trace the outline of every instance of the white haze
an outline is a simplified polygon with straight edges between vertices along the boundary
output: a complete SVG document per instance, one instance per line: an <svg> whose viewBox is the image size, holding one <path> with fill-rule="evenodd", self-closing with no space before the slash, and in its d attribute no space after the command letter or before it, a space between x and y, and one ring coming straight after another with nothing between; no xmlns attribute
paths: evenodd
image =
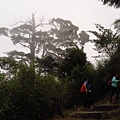
<svg viewBox="0 0 120 120"><path fill-rule="evenodd" d="M73 24L79 27L79 31L84 30L86 31L91 30L96 30L94 23L98 23L107 28L110 28L112 23L117 19L119 18L120 10L120 9L116 9L111 7L105 6L103 6L101 2L97 0L1 0L0 9L0 27L7 27L9 28L17 22L21 21L25 21L29 18L31 18L32 13L33 13L37 12L35 16L38 22L40 17L41 19L41 16L44 16L45 20L46 21L50 19L51 18L58 18L58 17L66 20L70 20ZM18 46L14 46L10 40L11 39L9 39L2 36L0 38L0 56L5 56L5 54L3 54L3 52L7 52L16 49L20 51L29 51L24 48L17 45ZM93 44L91 43L87 43L85 46L85 51L87 55L89 61L90 61L95 64L95 59L91 57L98 54L96 53L93 49ZM90 34L89 34L91 40L94 36Z"/></svg>

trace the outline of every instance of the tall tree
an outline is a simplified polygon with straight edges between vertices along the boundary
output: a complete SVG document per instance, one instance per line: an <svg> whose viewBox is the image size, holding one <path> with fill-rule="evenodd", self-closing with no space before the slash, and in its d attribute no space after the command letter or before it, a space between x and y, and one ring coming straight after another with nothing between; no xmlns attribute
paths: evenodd
<svg viewBox="0 0 120 120"><path fill-rule="evenodd" d="M43 23L43 19L41 19L40 23L36 24L35 19L35 14L32 14L32 18L25 22L20 22L15 24L15 25L16 26L11 29L6 28L4 27L0 28L0 35L4 35L5 36L10 37L14 45L19 44L24 47L29 49L30 50L30 54L26 54L23 52L13 51L8 53L8 55L17 55L18 58L18 55L22 56L22 59L24 55L32 61L34 61L35 55L35 53L37 53L41 52L42 56L43 57L47 55L55 54L53 55L61 58L63 55L64 50L67 48L71 48L73 47L77 48L80 46L78 45L83 45L87 42L89 41L89 37L85 31L81 31L81 32L78 36L78 32L79 28L77 26L73 25L71 21L69 20L65 20L58 18L57 19L53 18L49 23L50 30L48 31L43 31L39 28L37 28L41 26L45 23Z"/></svg>
<svg viewBox="0 0 120 120"><path fill-rule="evenodd" d="M0 35L4 35L5 36L10 37L14 45L18 44L28 49L29 49L30 52L26 53L21 51L14 51L8 52L8 54L11 58L12 57L22 60L27 60L30 62L35 63L35 60L37 60L37 63L39 63L39 75L40 73L41 67L43 62L40 61L48 56L50 56L54 59L56 63L60 62L65 56L65 49L72 48L79 48L83 50L84 48L85 43L89 41L89 35L84 31L80 31L82 32L78 34L78 32L79 28L73 24L70 20L64 20L59 18L55 19L56 18L51 19L51 21L47 24L50 29L49 29L42 31L42 28L39 27L46 24L43 23L43 19L42 18L39 24L36 24L35 18L35 14L32 14L32 18L25 22L20 22L14 25L16 26L11 29L5 28L0 28ZM37 54L40 55L37 57L38 59L35 59Z"/></svg>
<svg viewBox="0 0 120 120"><path fill-rule="evenodd" d="M43 20L42 18L39 24L36 24L35 19L35 14L32 14L32 19L30 19L26 22L20 22L15 24L16 26L11 29L5 28L0 28L0 31L1 35L6 35L4 36L10 37L14 45L19 44L24 47L28 49L29 49L29 51L31 52L27 53L16 51L8 52L9 57L10 56L13 56L18 59L22 59L26 60L30 61L29 60L34 63L35 58L35 54L39 53L40 52L42 47L43 47L45 43L47 38L49 39L48 34L48 33L43 31L37 28L43 25Z"/></svg>
<svg viewBox="0 0 120 120"><path fill-rule="evenodd" d="M81 45L83 47L85 43L89 41L89 35L84 31L80 31L82 32L78 34L78 32L79 28L73 24L70 20L65 20L58 18L55 19L54 17L50 22L51 28L50 32L52 37L54 38L52 42L51 43L51 48L53 54L54 52L57 57L63 57L65 54L64 50L67 48L80 48Z"/></svg>
<svg viewBox="0 0 120 120"><path fill-rule="evenodd" d="M41 30L37 30L40 25L41 27L43 20L41 20L41 23L37 24L35 22L35 18L33 13L32 15L32 19L31 19L27 22L26 22L19 26L14 28L10 31L12 36L11 37L14 44L19 44L23 46L24 47L28 48L30 50L30 54L25 55L28 57L29 57L30 61L34 62L35 56L35 54L40 52L40 48L41 48L45 41L48 36L47 37L47 32L42 32Z"/></svg>

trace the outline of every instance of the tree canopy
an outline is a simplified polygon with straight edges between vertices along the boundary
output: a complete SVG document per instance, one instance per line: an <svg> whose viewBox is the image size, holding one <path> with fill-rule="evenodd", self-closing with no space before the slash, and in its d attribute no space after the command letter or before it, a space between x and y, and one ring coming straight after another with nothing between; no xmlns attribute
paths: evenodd
<svg viewBox="0 0 120 120"><path fill-rule="evenodd" d="M59 60L64 57L64 50L67 48L80 48L82 45L82 48L84 48L84 44L89 41L89 36L85 31L81 31L81 33L78 33L79 28L73 24L70 20L64 20L60 18L55 18L51 19L47 24L42 23L45 21L41 20L40 23L36 23L35 14L32 14L32 18L26 21L27 22L22 22L16 23L14 27L11 29L10 29L3 27L0 28L0 35L2 35L6 36L10 38L14 45L18 44L28 49L30 53L26 53L21 51L14 51L8 52L8 54L11 58L12 57L22 60L33 61L31 62L35 61L36 55L37 53L39 58L42 58L50 55L56 57L54 58L58 58ZM44 25L48 25L49 29L43 31L41 27L41 26L44 27Z"/></svg>
<svg viewBox="0 0 120 120"><path fill-rule="evenodd" d="M98 33L97 31L88 31L91 33L95 35L96 37L97 38L91 41L95 43L95 47L94 51L95 50L102 54L103 57L107 57L108 58L112 57L112 56L117 50L119 46L119 34L116 30L114 33L111 29L107 29L102 26L99 24L95 24L97 29L98 29Z"/></svg>

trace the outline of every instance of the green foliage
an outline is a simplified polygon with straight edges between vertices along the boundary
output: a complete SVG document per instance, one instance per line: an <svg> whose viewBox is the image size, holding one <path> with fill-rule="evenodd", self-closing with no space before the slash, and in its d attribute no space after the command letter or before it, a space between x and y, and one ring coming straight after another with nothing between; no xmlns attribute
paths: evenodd
<svg viewBox="0 0 120 120"><path fill-rule="evenodd" d="M17 74L17 78L16 78L20 84L24 87L32 87L32 85L34 85L35 78L35 74L34 67L30 66L30 67L26 65L25 65L22 63L20 63L19 68L19 72Z"/></svg>
<svg viewBox="0 0 120 120"><path fill-rule="evenodd" d="M55 74L57 70L58 64L52 56L47 56L42 59L39 59L37 60L39 63L41 67L40 66L41 72L42 73Z"/></svg>
<svg viewBox="0 0 120 120"><path fill-rule="evenodd" d="M0 60L0 65L1 69L8 71L12 73L16 72L18 68L18 65L17 60L16 62L13 58L5 57L1 57Z"/></svg>
<svg viewBox="0 0 120 120"><path fill-rule="evenodd" d="M18 62L12 58L6 57L1 57L0 60L0 66L1 70L5 72L6 73L6 77L9 78L14 77L16 80L16 76L19 66L19 62Z"/></svg>
<svg viewBox="0 0 120 120"><path fill-rule="evenodd" d="M95 31L88 31L97 37L95 38L97 39L95 39L91 41L95 43L95 48L96 46L95 50L99 52L97 53L101 53L103 56L107 57L111 57L116 51L119 45L119 34L116 30L115 34L112 30L108 29L106 29L102 26L98 24L96 24L96 28L100 31L99 32Z"/></svg>
<svg viewBox="0 0 120 120"><path fill-rule="evenodd" d="M4 73L0 73L0 83L1 83L5 80L6 74Z"/></svg>
<svg viewBox="0 0 120 120"><path fill-rule="evenodd" d="M75 48L71 49L67 49L66 51L66 55L65 58L60 65L59 72L60 75L63 76L70 76L72 71L74 68L75 67L79 66L80 69L83 68L83 67L86 63L86 55L87 54L83 53L83 51L79 49L73 49Z"/></svg>
<svg viewBox="0 0 120 120"><path fill-rule="evenodd" d="M52 106L54 102L52 98L56 96L57 95L59 96L62 91L59 81L57 79L50 75L46 76L41 76L35 75L34 70L34 68L21 64L20 67L19 71L16 77L16 81L15 79L8 80L10 81L4 80L0 85L0 95L1 93L0 102L0 106L1 104L0 111L0 118L3 120L11 119L12 120L32 120L45 119L53 116L53 108ZM1 77L1 79L4 79L4 77Z"/></svg>

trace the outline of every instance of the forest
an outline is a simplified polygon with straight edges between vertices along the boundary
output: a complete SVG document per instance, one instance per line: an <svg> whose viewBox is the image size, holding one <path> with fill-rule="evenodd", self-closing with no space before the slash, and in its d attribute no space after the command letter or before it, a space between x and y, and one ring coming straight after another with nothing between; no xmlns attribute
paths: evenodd
<svg viewBox="0 0 120 120"><path fill-rule="evenodd" d="M39 23L36 23L35 13L33 13L31 19L23 22L22 21L17 23L11 28L1 27L0 30L0 36L4 36L10 39L14 45L19 44L30 51L27 53L15 50L16 51L8 51L7 57L0 57L0 120L44 120L50 118L52 118L54 114L60 114L55 112L54 105L57 100L63 111L76 107L81 106L82 102L81 99L80 88L85 78L89 78L92 91L91 98L92 105L96 102L101 100L107 96L109 91L107 84L108 80L116 73L120 74L120 23L119 25L120 20L113 21L114 30L108 29L103 26L99 24L94 24L98 31L83 31L79 32L79 27L74 25L70 20L65 20L61 18L54 18L48 21L48 23L44 23L44 18L40 19ZM92 42L95 46L95 50L100 54L94 58L102 58L94 65L87 60L86 54L84 51L84 47L87 42ZM100 0L105 5L113 6L116 8L120 8L120 2L115 1L111 0ZM88 33L94 35L96 39L90 40ZM42 29L45 27L46 29Z"/></svg>

